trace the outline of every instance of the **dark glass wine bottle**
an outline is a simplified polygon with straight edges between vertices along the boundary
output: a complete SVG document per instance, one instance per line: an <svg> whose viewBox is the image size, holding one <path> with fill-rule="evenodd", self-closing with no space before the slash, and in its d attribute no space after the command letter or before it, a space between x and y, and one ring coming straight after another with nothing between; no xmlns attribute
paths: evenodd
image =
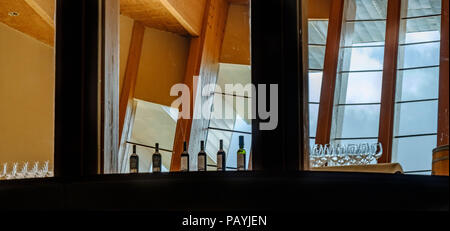
<svg viewBox="0 0 450 231"><path fill-rule="evenodd" d="M198 171L206 171L207 167L207 159L205 149L204 142L202 139L201 144L201 149L199 153L198 154L198 161L197 165Z"/></svg>
<svg viewBox="0 0 450 231"><path fill-rule="evenodd" d="M217 171L226 171L226 154L224 150L223 149L223 140L220 140L220 144L219 151L217 153Z"/></svg>
<svg viewBox="0 0 450 231"><path fill-rule="evenodd" d="M130 162L130 173L138 173L139 169L139 157L136 152L136 145L133 145L133 152L131 156L130 157L129 164Z"/></svg>
<svg viewBox="0 0 450 231"><path fill-rule="evenodd" d="M237 170L240 171L245 171L246 169L246 151L244 148L244 136L239 136L239 149L237 152Z"/></svg>
<svg viewBox="0 0 450 231"><path fill-rule="evenodd" d="M187 151L187 144L185 140L183 146L183 151L181 155L181 162L180 171L184 172L188 172L189 170L189 155Z"/></svg>
<svg viewBox="0 0 450 231"><path fill-rule="evenodd" d="M159 152L159 143L156 143L155 146L155 152L152 156L152 172L154 173L161 172L161 167L162 163L161 158L161 154Z"/></svg>

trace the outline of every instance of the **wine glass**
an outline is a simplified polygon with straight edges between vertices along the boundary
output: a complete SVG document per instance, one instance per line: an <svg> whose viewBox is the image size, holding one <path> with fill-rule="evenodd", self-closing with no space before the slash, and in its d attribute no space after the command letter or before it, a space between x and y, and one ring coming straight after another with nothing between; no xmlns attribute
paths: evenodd
<svg viewBox="0 0 450 231"><path fill-rule="evenodd" d="M377 161L381 156L382 156L383 152L382 144L383 143L379 142L374 145L376 145L374 157Z"/></svg>

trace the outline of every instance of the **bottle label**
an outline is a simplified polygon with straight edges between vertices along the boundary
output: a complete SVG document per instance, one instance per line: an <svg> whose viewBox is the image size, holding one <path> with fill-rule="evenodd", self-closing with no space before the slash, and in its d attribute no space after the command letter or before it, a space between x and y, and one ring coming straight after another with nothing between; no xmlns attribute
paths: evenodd
<svg viewBox="0 0 450 231"><path fill-rule="evenodd" d="M138 171L138 162L137 158L130 158L130 173L137 173Z"/></svg>
<svg viewBox="0 0 450 231"><path fill-rule="evenodd" d="M153 172L160 172L161 170L161 159L159 157L155 157L154 159L153 157Z"/></svg>
<svg viewBox="0 0 450 231"><path fill-rule="evenodd" d="M245 161L246 155L244 154L238 154L237 157L237 170L240 171L245 171Z"/></svg>
<svg viewBox="0 0 450 231"><path fill-rule="evenodd" d="M198 159L198 171L206 171L206 162L205 158L206 160L205 156L199 156Z"/></svg>
<svg viewBox="0 0 450 231"><path fill-rule="evenodd" d="M188 161L187 157L182 157L181 160L181 165L180 170L183 171L188 171Z"/></svg>
<svg viewBox="0 0 450 231"><path fill-rule="evenodd" d="M222 164L223 166L223 155L217 155L217 171L223 171Z"/></svg>

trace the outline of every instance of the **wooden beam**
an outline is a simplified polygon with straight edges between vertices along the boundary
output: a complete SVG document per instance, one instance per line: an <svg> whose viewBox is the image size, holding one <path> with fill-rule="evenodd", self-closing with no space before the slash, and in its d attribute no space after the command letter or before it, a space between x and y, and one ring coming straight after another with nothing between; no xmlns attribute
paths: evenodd
<svg viewBox="0 0 450 231"><path fill-rule="evenodd" d="M48 15L40 6L35 0L0 0L0 22L4 23L9 26L17 30L29 35L34 38L52 47L54 43L54 33L55 27L53 18ZM13 13L17 13L17 16L9 16Z"/></svg>
<svg viewBox="0 0 450 231"><path fill-rule="evenodd" d="M228 2L225 0L207 0L206 3L204 19L201 33L199 37L193 38L191 40L190 48L188 58L184 83L189 86L191 95L190 100L190 111L191 119L179 119L177 123L173 149L173 153L171 163L171 171L179 171L181 154L184 140L190 144L192 131L205 130L197 120L193 125L193 112L195 99L194 90L197 86L194 86L193 80L193 76L201 76L203 84L214 83L217 76L220 51L222 43L228 7ZM205 134L195 134L194 140L201 139Z"/></svg>
<svg viewBox="0 0 450 231"><path fill-rule="evenodd" d="M439 92L438 121L438 125L437 146L449 145L449 1L443 0L442 3L441 28L440 58Z"/></svg>
<svg viewBox="0 0 450 231"><path fill-rule="evenodd" d="M398 51L400 28L401 0L389 0L387 9L386 33L383 71L380 112L378 142L381 142L383 146L383 156L377 161L380 163L390 163L392 158L392 151L395 107L395 100L397 80L397 69Z"/></svg>
<svg viewBox="0 0 450 231"><path fill-rule="evenodd" d="M102 50L101 55L101 81L102 85L101 102L101 122L100 124L102 133L100 141L101 149L99 153L101 161L100 164L100 173L118 173L118 168L119 128L119 65L120 60L119 55L119 25L120 19L119 0L102 0L102 6L101 10L102 14L101 31Z"/></svg>
<svg viewBox="0 0 450 231"><path fill-rule="evenodd" d="M161 2L172 15L172 16L176 18L180 24L184 27L189 34L193 36L198 36L200 35L203 23L203 17L206 4L206 0L187 1L185 0L161 0Z"/></svg>
<svg viewBox="0 0 450 231"><path fill-rule="evenodd" d="M317 127L316 138L316 144L328 144L330 140L334 102L335 89L338 63L338 57L340 46L340 42L342 25L344 6L344 0L333 0L332 2L328 27L327 44L325 52L323 76L322 81L320 101L318 116L318 120L321 124Z"/></svg>
<svg viewBox="0 0 450 231"><path fill-rule="evenodd" d="M132 35L131 39L129 52L126 69L121 92L120 96L119 107L119 135L122 139L124 133L122 132L124 129L124 122L131 111L132 102L134 95L134 93L139 66L142 48L145 29L144 25L142 23L135 21L133 27Z"/></svg>
<svg viewBox="0 0 450 231"><path fill-rule="evenodd" d="M48 6L46 7L51 7L52 2L54 6L54 1L42 0L24 0L30 7L34 9L34 10L48 25L54 29L54 23L53 16L51 13L51 9L47 9L45 11L41 5L41 4L45 4Z"/></svg>
<svg viewBox="0 0 450 231"><path fill-rule="evenodd" d="M310 19L315 19L324 20L329 19L332 2L334 0L308 0L308 8L307 12L309 20Z"/></svg>

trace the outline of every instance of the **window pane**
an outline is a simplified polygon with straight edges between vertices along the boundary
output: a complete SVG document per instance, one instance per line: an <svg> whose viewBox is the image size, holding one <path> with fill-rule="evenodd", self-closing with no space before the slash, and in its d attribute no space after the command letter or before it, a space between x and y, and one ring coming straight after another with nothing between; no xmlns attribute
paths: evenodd
<svg viewBox="0 0 450 231"><path fill-rule="evenodd" d="M353 106L346 105L348 106L338 106L338 115L344 117L342 118L338 117L337 120L342 120L342 127L337 126L337 131L336 138L342 138L365 137L378 137L378 129L380 109L380 105L359 105Z"/></svg>
<svg viewBox="0 0 450 231"><path fill-rule="evenodd" d="M311 137L315 137L316 135L316 131L318 119L318 115L319 105L317 104L309 104L309 136Z"/></svg>
<svg viewBox="0 0 450 231"><path fill-rule="evenodd" d="M347 11L346 20L356 20L379 19L386 19L387 5L387 0L347 0L347 6L346 13Z"/></svg>
<svg viewBox="0 0 450 231"><path fill-rule="evenodd" d="M399 47L399 58L398 67L401 68L424 67L427 66L439 65L440 49L440 45L439 41L434 43L430 43L409 45Z"/></svg>
<svg viewBox="0 0 450 231"><path fill-rule="evenodd" d="M403 0L404 7L408 6L407 7L406 13L403 14L402 17L412 17L430 15L436 14L440 14L441 12L441 0Z"/></svg>
<svg viewBox="0 0 450 231"><path fill-rule="evenodd" d="M382 72L365 72L363 73L345 73L341 74L341 80L343 85L347 85L347 87L342 89L339 99L339 104L364 103L380 103L381 95L382 76Z"/></svg>
<svg viewBox="0 0 450 231"><path fill-rule="evenodd" d="M437 133L437 110L438 104L437 100L434 101L419 102L405 103L401 103L396 105L396 121L395 123L397 127L394 131L394 135L397 136L420 134Z"/></svg>
<svg viewBox="0 0 450 231"><path fill-rule="evenodd" d="M322 81L322 77L323 73L321 72L316 72L310 71L309 74L309 102L319 102L320 100L321 87Z"/></svg>
<svg viewBox="0 0 450 231"><path fill-rule="evenodd" d="M401 20L401 28L405 28L406 23L406 34L403 39L400 39L400 44L407 43L424 42L429 41L433 41L440 40L440 28L441 16L435 16L431 17L419 18L405 19Z"/></svg>
<svg viewBox="0 0 450 231"><path fill-rule="evenodd" d="M341 64L341 71L356 71L379 70L383 70L384 51L384 47L361 47L359 48L341 48L343 55L343 60Z"/></svg>
<svg viewBox="0 0 450 231"><path fill-rule="evenodd" d="M325 52L325 46L319 46L309 45L309 68L312 69L323 69L324 60Z"/></svg>
<svg viewBox="0 0 450 231"><path fill-rule="evenodd" d="M345 46L351 46L356 44L361 45L367 44L374 45L384 44L386 27L386 21L360 21L356 22L345 22L343 30L349 32L353 32L346 35L345 40Z"/></svg>
<svg viewBox="0 0 450 231"><path fill-rule="evenodd" d="M308 28L309 44L321 44L325 45L326 43L327 34L328 26L328 20L309 20L308 24Z"/></svg>
<svg viewBox="0 0 450 231"><path fill-rule="evenodd" d="M393 156L392 162L396 162L400 163L404 171L430 170L432 165L432 151L436 146L437 138L434 134L433 136L424 136L416 137L400 138L394 139Z"/></svg>
<svg viewBox="0 0 450 231"><path fill-rule="evenodd" d="M416 100L438 98L438 94L439 74L439 68L435 67L433 68L414 69L410 70L398 71L397 78L398 84L396 89L397 93L396 101L403 101Z"/></svg>
<svg viewBox="0 0 450 231"><path fill-rule="evenodd" d="M210 127L248 132L251 132L251 99L249 98L240 97L217 94L214 94L214 99L210 122Z"/></svg>
<svg viewBox="0 0 450 231"><path fill-rule="evenodd" d="M209 158L212 163L207 162L209 164L216 165L216 155L219 148L219 143L221 138L223 141L224 148L223 148L226 153L226 166L229 167L236 168L237 161L236 154L239 147L239 136L244 136L244 147L247 153L246 158L247 169L248 165L251 148L251 142L252 136L249 134L245 134L233 132L213 130L214 129L209 129L207 138L206 151ZM227 171L231 171L229 168Z"/></svg>
<svg viewBox="0 0 450 231"><path fill-rule="evenodd" d="M343 140L335 140L335 143L344 144L344 145L353 144L369 143L373 144L371 143L376 143L379 141L376 139L347 139Z"/></svg>

